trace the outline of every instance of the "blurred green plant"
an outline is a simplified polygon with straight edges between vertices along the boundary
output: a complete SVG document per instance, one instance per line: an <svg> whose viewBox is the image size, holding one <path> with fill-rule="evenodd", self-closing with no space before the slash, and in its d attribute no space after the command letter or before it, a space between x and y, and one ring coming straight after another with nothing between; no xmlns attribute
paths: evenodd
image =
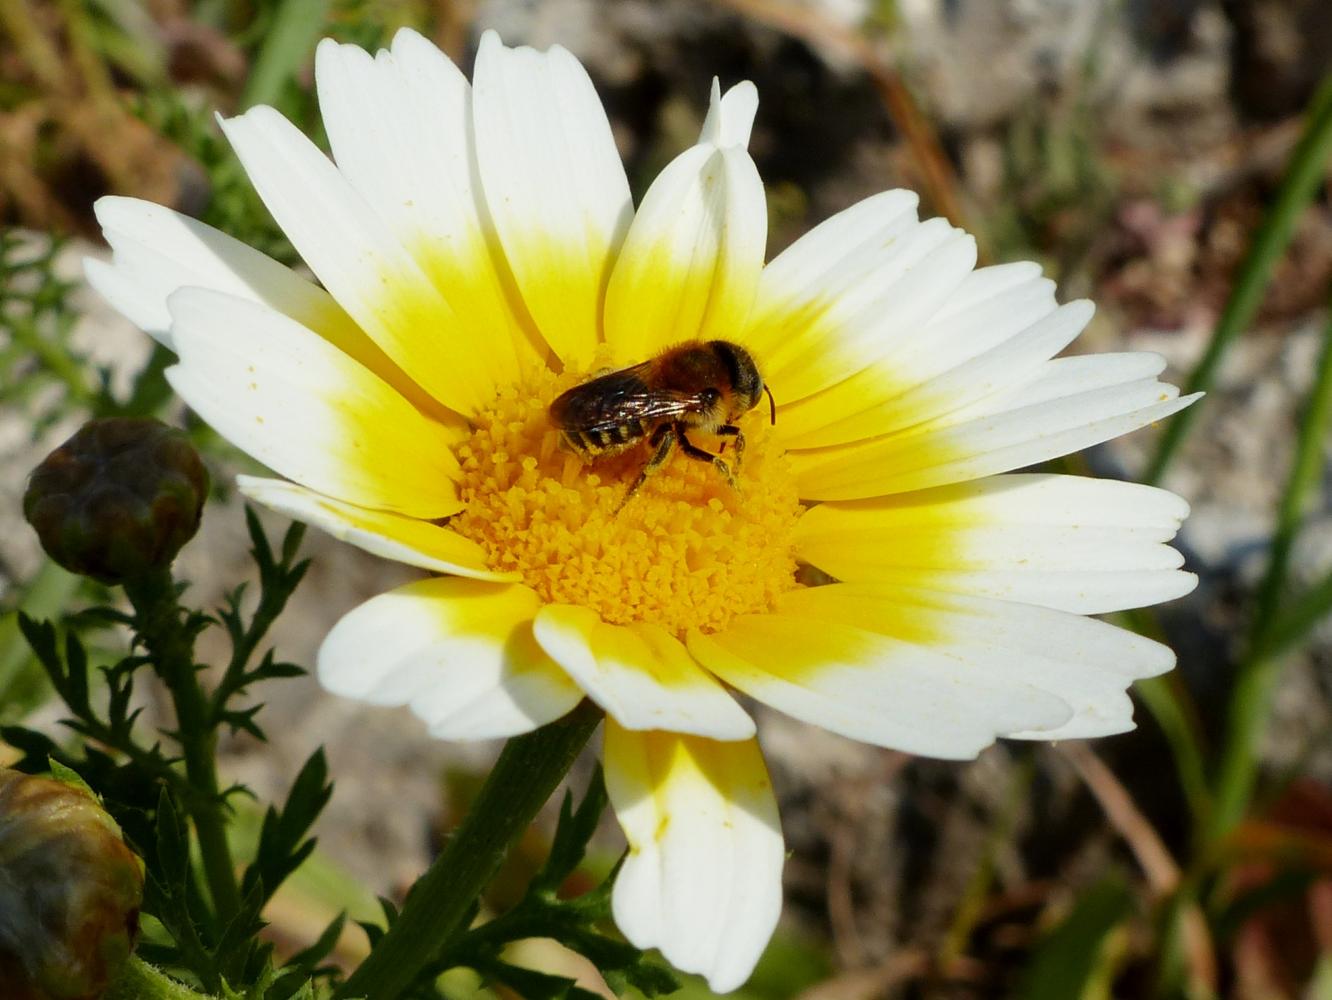
<svg viewBox="0 0 1332 1000"><path fill-rule="evenodd" d="M1074 997L1084 1000L1107 1000L1111 997L1115 968L1114 938L1125 933L1125 923L1135 910L1136 898L1123 875L1110 874L1079 895L1067 916L1047 932L1036 946L1015 995L1027 1000L1067 1000Z"/></svg>
<svg viewBox="0 0 1332 1000"><path fill-rule="evenodd" d="M1282 492L1265 575L1249 622L1249 638L1236 674L1226 739L1215 775L1211 801L1195 801L1198 819L1210 841L1227 835L1241 819L1251 797L1258 761L1258 743L1271 711L1271 696L1279 665L1276 653L1294 646L1332 607L1332 583L1325 581L1310 589L1284 614L1289 559L1309 495L1322 467L1322 447L1332 413L1332 326L1328 327L1314 381L1303 409L1289 479ZM1251 324L1261 303L1276 263L1289 245L1299 218L1321 188L1332 153L1332 80L1329 76L1309 104L1303 135L1292 154L1277 196L1264 217L1205 352L1186 381L1185 392L1210 390L1228 350ZM1178 736L1172 742L1190 786L1195 785L1202 755L1198 736L1184 737L1187 728L1166 715L1190 716L1194 713L1166 705L1162 680L1141 685L1155 690L1147 702L1167 731ZM1144 477L1149 482L1161 482L1207 400L1203 400L1166 427Z"/></svg>
<svg viewBox="0 0 1332 1000"><path fill-rule="evenodd" d="M1281 654L1295 647L1332 608L1332 576L1291 599L1288 582L1291 555L1311 494L1321 478L1325 440L1332 420L1332 321L1324 329L1321 353L1309 393L1302 406L1289 477L1281 493L1265 571L1249 614L1247 638L1235 664L1225 731L1217 753L1208 752L1191 698L1177 678L1153 678L1134 686L1166 735L1183 790L1191 808L1194 827L1188 874L1167 904L1156 992L1159 997L1208 997L1213 988L1183 954L1187 936L1182 922L1200 895L1213 895L1212 916L1216 918L1228 860L1227 844L1251 812L1261 764L1261 742L1271 719L1275 689L1283 666ZM1306 110L1304 131L1291 155L1275 199L1265 212L1204 354L1187 379L1183 392L1210 390L1230 348L1252 324L1269 286L1274 268L1290 244L1299 219L1324 185L1332 150L1332 77L1326 78ZM1149 483L1163 480L1207 400L1178 415L1165 429L1143 478ZM1143 634L1158 635L1161 630L1153 612L1139 611L1125 617Z"/></svg>
<svg viewBox="0 0 1332 1000"><path fill-rule="evenodd" d="M80 316L71 299L79 283L57 273L56 261L65 242L58 238L23 234L14 230L0 230L0 331L5 335L0 344L0 405L22 409L30 418L34 439L72 410L99 414L114 406L108 390L110 371L93 365L86 354L73 343L73 331Z"/></svg>
<svg viewBox="0 0 1332 1000"><path fill-rule="evenodd" d="M199 218L289 266L299 264L298 255L268 212L222 134L216 120L216 111L197 95L170 88L143 91L135 100L134 112L158 133L187 154L202 168L207 181L206 197L198 213Z"/></svg>

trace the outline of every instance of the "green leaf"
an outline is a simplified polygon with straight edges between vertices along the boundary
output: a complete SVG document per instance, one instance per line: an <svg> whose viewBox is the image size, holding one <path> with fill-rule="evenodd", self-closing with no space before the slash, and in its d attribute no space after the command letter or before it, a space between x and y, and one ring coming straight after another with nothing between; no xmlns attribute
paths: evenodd
<svg viewBox="0 0 1332 1000"><path fill-rule="evenodd" d="M540 972L500 962L492 962L477 970L486 977L501 982L515 990L525 1000L584 1000L595 995L577 988L573 979Z"/></svg>
<svg viewBox="0 0 1332 1000"><path fill-rule="evenodd" d="M595 770L577 810L573 809L571 793L567 791L562 803L560 816L548 858L531 885L532 892L554 894L583 861L589 841L594 834L608 801L602 771L599 765Z"/></svg>
<svg viewBox="0 0 1332 1000"><path fill-rule="evenodd" d="M57 649L57 639L55 627L49 620L37 621L21 611L17 614L18 627L33 654L47 674L56 690L63 693L66 686L66 677L63 663Z"/></svg>
<svg viewBox="0 0 1332 1000"><path fill-rule="evenodd" d="M222 979L210 949L206 947L201 932L210 930L213 924L212 915L205 903L191 864L188 829L169 791L163 786L158 796L152 848L144 851L146 872L144 910L159 920L176 945L177 955L174 961L193 972L209 992L218 992L222 985Z"/></svg>
<svg viewBox="0 0 1332 1000"><path fill-rule="evenodd" d="M0 720L17 721L40 704L50 693L44 672L22 634L18 613L0 614ZM57 566L53 561L46 559L36 573L11 599L17 597L17 608L35 619L60 614L80 587L82 579ZM5 380L0 372L0 384Z"/></svg>
<svg viewBox="0 0 1332 1000"><path fill-rule="evenodd" d="M288 566L293 565L304 538L306 526L300 522L293 522L285 533L281 547L281 560L283 565Z"/></svg>
<svg viewBox="0 0 1332 1000"><path fill-rule="evenodd" d="M38 773L50 764L43 764L58 752L57 744L44 734L19 726L0 726L0 739L22 753L22 758L13 766L27 773Z"/></svg>
<svg viewBox="0 0 1332 1000"><path fill-rule="evenodd" d="M1112 874L1082 894L1069 915L1043 938L1036 947L1022 978L1022 986L1013 994L1027 1000L1099 1000L1110 996L1104 979L1107 939L1133 911L1134 899L1132 892L1122 877Z"/></svg>
<svg viewBox="0 0 1332 1000"><path fill-rule="evenodd" d="M81 790L100 802L100 797L75 770L62 763L53 757L48 758L50 772L53 778L62 783Z"/></svg>
<svg viewBox="0 0 1332 1000"><path fill-rule="evenodd" d="M156 814L156 869L160 877L169 885L178 885L184 882L190 863L188 832L183 818L176 809L174 799L164 787L160 793Z"/></svg>
<svg viewBox="0 0 1332 1000"><path fill-rule="evenodd" d="M267 900L262 882L257 882L244 891L240 909L224 930L215 950L216 961L223 974L234 982L249 982L253 978L246 972L258 963L263 968L267 963L256 962L259 946L257 936L265 924L260 915Z"/></svg>
<svg viewBox="0 0 1332 1000"><path fill-rule="evenodd" d="M308 857L315 847L314 839L304 839L310 828L328 802L332 792L326 758L321 748L311 755L298 774L281 811L270 806L264 817L255 859L243 876L242 889L247 892L255 885L267 886L262 898L266 901L289 875Z"/></svg>
<svg viewBox="0 0 1332 1000"><path fill-rule="evenodd" d="M345 912L335 917L311 945L291 957L283 968L284 973L290 970L307 977L314 974L322 963L332 952L341 936L346 923L347 916Z"/></svg>
<svg viewBox="0 0 1332 1000"><path fill-rule="evenodd" d="M251 542L251 553L260 571L261 577L271 573L275 565L271 547L256 510L252 505L246 504L244 513L246 524L247 532Z"/></svg>
<svg viewBox="0 0 1332 1000"><path fill-rule="evenodd" d="M86 650L76 634L70 632L66 634L65 655L67 686L64 696L69 707L77 714L84 717L92 714L89 696L88 661Z"/></svg>
<svg viewBox="0 0 1332 1000"><path fill-rule="evenodd" d="M1277 658L1300 643L1310 631L1332 613L1332 572L1315 585L1287 602L1282 610L1276 614L1266 632L1265 642L1255 653L1266 659Z"/></svg>

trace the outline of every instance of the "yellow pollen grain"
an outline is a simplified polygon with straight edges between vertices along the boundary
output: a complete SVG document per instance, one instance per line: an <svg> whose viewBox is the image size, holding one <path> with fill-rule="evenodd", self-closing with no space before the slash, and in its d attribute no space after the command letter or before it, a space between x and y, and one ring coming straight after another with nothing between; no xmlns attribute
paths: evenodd
<svg viewBox="0 0 1332 1000"><path fill-rule="evenodd" d="M547 602L587 606L609 624L654 623L681 637L689 628L720 631L734 616L769 611L780 594L795 587L794 530L802 509L787 461L769 430L767 406L756 408L739 421L748 441L735 491L715 467L676 451L617 513L627 489L650 457L647 443L589 464L563 447L546 411L557 394L589 376L541 372L501 391L495 402L473 418L474 432L457 448L465 510L448 521L450 527L482 546L492 569L515 572ZM715 454L722 440L695 431L690 440ZM733 461L732 444L722 453Z"/></svg>

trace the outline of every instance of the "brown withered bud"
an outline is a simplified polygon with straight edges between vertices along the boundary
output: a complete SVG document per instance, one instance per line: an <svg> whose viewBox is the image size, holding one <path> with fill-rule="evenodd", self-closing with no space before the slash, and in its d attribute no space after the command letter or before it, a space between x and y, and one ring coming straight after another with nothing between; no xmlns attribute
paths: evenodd
<svg viewBox="0 0 1332 1000"><path fill-rule="evenodd" d="M143 862L125 845L118 826L89 791L73 784L29 775L10 769L0 769L0 982L5 1000L98 1000L117 971L131 954L137 935L144 880Z"/></svg>
<svg viewBox="0 0 1332 1000"><path fill-rule="evenodd" d="M183 432L150 418L113 417L91 420L52 453L32 472L24 498L24 516L37 532L46 553L64 568L114 585L168 567L180 549L197 531L208 488L207 471Z"/></svg>

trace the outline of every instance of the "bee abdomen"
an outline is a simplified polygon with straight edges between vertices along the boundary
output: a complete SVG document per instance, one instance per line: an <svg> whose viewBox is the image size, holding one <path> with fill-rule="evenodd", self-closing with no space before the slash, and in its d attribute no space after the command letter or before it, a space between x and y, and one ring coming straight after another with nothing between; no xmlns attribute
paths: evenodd
<svg viewBox="0 0 1332 1000"><path fill-rule="evenodd" d="M623 423L612 427L584 430L567 429L563 431L564 437L570 447L578 452L594 456L623 449L646 436L648 428L644 422L637 421L630 423Z"/></svg>

